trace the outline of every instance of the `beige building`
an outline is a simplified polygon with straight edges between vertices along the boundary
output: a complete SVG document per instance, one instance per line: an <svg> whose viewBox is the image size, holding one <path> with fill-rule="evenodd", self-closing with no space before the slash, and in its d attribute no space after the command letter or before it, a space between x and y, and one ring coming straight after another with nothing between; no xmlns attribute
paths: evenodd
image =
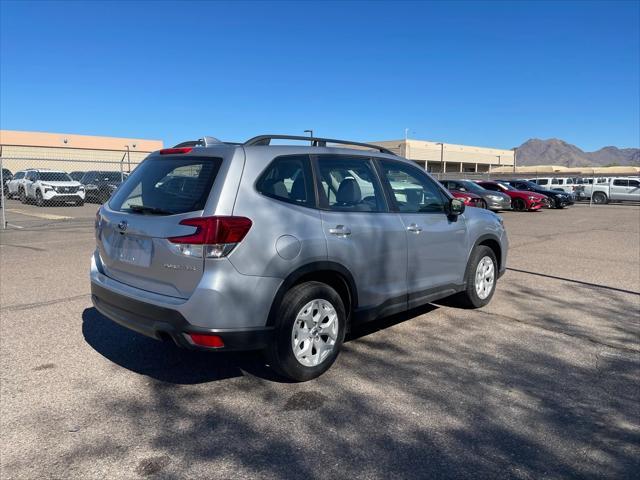
<svg viewBox="0 0 640 480"><path fill-rule="evenodd" d="M163 147L163 142L159 140L80 135L72 134L0 130L0 142L2 165L13 172L30 168L45 168L63 170L68 172L77 171L100 170L130 171L150 153Z"/></svg>
<svg viewBox="0 0 640 480"><path fill-rule="evenodd" d="M80 135L72 134L0 130L0 143L3 168L8 168L13 172L30 168L46 168L63 170L69 172L75 171L100 170L130 171L150 153L163 148L163 142L159 140ZM445 172L460 173L487 172L497 168L513 168L515 151L510 150L452 144L411 139L369 142L389 149L402 156L415 161L429 172L441 172L441 166Z"/></svg>
<svg viewBox="0 0 640 480"><path fill-rule="evenodd" d="M515 152L511 150L461 145L411 139L401 139L403 140L374 141L369 143L382 146L408 159L414 160L429 172L453 172L457 173L464 172L470 173L475 172L490 172L493 168L504 167L509 167L513 168L515 159Z"/></svg>

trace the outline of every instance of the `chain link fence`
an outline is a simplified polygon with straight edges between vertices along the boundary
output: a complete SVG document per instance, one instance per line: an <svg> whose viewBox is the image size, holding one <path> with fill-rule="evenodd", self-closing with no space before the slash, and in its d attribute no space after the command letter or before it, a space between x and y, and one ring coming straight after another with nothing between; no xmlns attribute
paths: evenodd
<svg viewBox="0 0 640 480"><path fill-rule="evenodd" d="M146 152L83 150L49 149L44 156L37 148L2 146L0 150L1 180L2 190L0 194L2 222L1 228L22 228L52 224L59 221L87 220L92 219L98 206L106 201L127 176L146 156Z"/></svg>

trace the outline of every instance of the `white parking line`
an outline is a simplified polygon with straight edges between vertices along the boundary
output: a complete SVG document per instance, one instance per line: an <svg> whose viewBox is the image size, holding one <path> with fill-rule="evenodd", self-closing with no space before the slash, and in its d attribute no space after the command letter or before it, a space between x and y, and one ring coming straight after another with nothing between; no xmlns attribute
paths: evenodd
<svg viewBox="0 0 640 480"><path fill-rule="evenodd" d="M72 219L75 217L64 216L45 213L34 213L23 210L15 209L8 209L5 211L23 215L28 216L40 218L50 220L65 220Z"/></svg>

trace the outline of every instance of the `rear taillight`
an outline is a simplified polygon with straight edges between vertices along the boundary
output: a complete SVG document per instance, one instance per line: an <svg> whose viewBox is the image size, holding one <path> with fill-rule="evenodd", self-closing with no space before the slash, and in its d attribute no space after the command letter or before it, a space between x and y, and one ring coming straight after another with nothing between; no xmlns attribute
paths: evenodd
<svg viewBox="0 0 640 480"><path fill-rule="evenodd" d="M200 217L182 220L179 225L191 226L196 228L195 232L187 235L168 238L168 240L173 246L174 251L183 255L195 257L218 258L228 255L238 243L242 241L252 226L251 220L245 217L223 216L216 216L212 217Z"/></svg>
<svg viewBox="0 0 640 480"><path fill-rule="evenodd" d="M180 147L178 148L169 148L160 150L160 155L175 154L184 154L188 153L192 151L193 147Z"/></svg>
<svg viewBox="0 0 640 480"><path fill-rule="evenodd" d="M224 347L224 343L220 336L215 335L205 334L200 334L190 333L189 336L194 344L201 346L215 348L220 348Z"/></svg>

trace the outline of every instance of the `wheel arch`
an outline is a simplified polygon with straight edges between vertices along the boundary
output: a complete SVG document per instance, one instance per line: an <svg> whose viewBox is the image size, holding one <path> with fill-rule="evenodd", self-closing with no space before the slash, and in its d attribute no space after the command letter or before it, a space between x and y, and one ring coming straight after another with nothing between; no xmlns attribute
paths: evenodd
<svg viewBox="0 0 640 480"><path fill-rule="evenodd" d="M358 301L356 285L352 275L344 266L334 262L326 261L320 261L307 264L296 269L287 276L277 291L271 306L267 320L267 325L271 326L275 325L276 316L285 295L293 286L309 281L316 281L324 283L335 289L342 299L348 316L348 321L350 321L353 310L358 306Z"/></svg>
<svg viewBox="0 0 640 480"><path fill-rule="evenodd" d="M502 264L502 248L499 239L495 235L489 234L484 234L479 237L475 242L469 254L469 258L471 257L471 253L479 246L487 246L493 251L495 256L498 263L498 271L500 271Z"/></svg>
<svg viewBox="0 0 640 480"><path fill-rule="evenodd" d="M592 193L592 197L601 196L604 198L604 202L602 203L606 203L609 201L609 197L606 192L600 190L596 190L596 191Z"/></svg>

